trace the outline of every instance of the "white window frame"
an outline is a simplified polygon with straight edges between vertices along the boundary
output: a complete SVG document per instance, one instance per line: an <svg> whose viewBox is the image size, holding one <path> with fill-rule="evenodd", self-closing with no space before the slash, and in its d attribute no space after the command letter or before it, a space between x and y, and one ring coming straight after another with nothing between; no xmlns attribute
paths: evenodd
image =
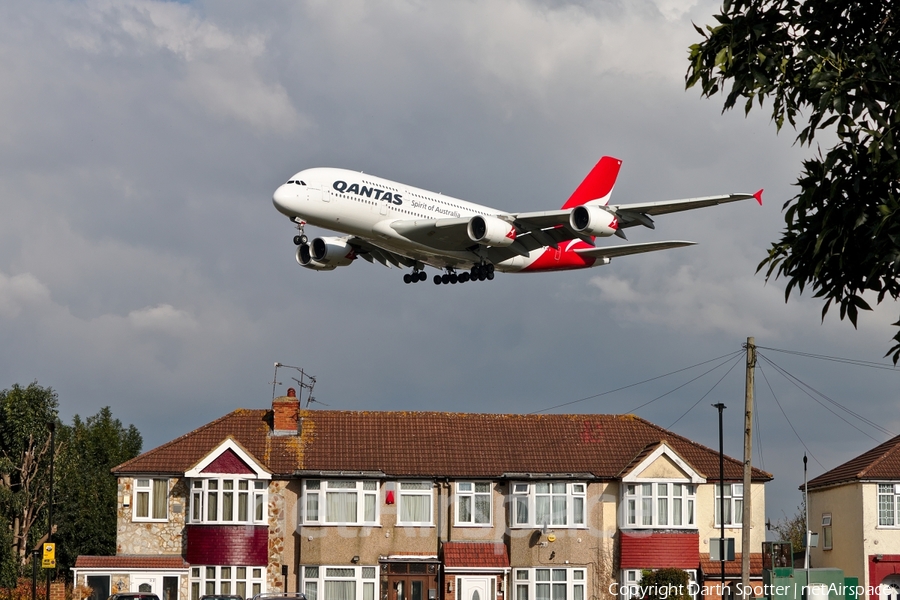
<svg viewBox="0 0 900 600"><path fill-rule="evenodd" d="M355 582L355 600L378 600L379 590L379 566L357 565L301 565L299 570L300 574L300 588L309 600L318 600L323 596L328 582Z"/></svg>
<svg viewBox="0 0 900 600"><path fill-rule="evenodd" d="M900 526L900 501L897 500L900 495L900 483L888 482L882 482L877 484L876 492L877 494L877 503L876 508L878 516L878 523L877 528L895 528Z"/></svg>
<svg viewBox="0 0 900 600"><path fill-rule="evenodd" d="M455 512L455 525L463 527L491 527L493 520L493 483L489 481L460 481L456 483ZM483 506L486 498L487 504L487 512L477 510L480 500ZM468 520L464 519L463 509L464 505L468 505Z"/></svg>
<svg viewBox="0 0 900 600"><path fill-rule="evenodd" d="M537 600L538 596L537 591L539 586L547 586L546 594L542 596L554 600L587 600L588 588L587 569L570 567L558 568L534 567L530 568L513 568L514 600ZM560 593L564 590L565 594L561 598Z"/></svg>
<svg viewBox="0 0 900 600"><path fill-rule="evenodd" d="M135 477L133 483L132 514L132 521L151 522L164 522L168 521L169 488L169 479L146 477ZM164 492L165 496L163 505L166 513L160 517L155 511L156 505L155 500L157 495ZM139 515L139 509L141 505L140 498L145 495L147 498L146 503L147 511L147 515Z"/></svg>
<svg viewBox="0 0 900 600"><path fill-rule="evenodd" d="M434 514L434 485L432 481L428 480L408 480L406 481L397 481L397 526L432 526ZM413 498L426 498L425 502L428 509L427 519L419 520L404 519L404 515L407 511L405 503Z"/></svg>
<svg viewBox="0 0 900 600"><path fill-rule="evenodd" d="M303 493L300 505L302 523L311 525L334 526L378 526L380 522L380 504L379 500L380 486L378 480L346 480L308 479L303 481ZM328 515L328 494L356 494L356 518L352 520L337 520L334 515ZM367 516L367 506L372 507L372 511Z"/></svg>
<svg viewBox="0 0 900 600"><path fill-rule="evenodd" d="M697 489L696 485L686 480L649 480L645 481L626 482L622 484L622 513L620 521L622 529L658 528L663 529L683 529L694 530L698 528L696 519Z"/></svg>
<svg viewBox="0 0 900 600"><path fill-rule="evenodd" d="M725 526L733 529L742 528L742 522L744 491L744 487L742 483L724 484L726 510L728 514L729 520L725 522ZM721 526L719 511L720 511L720 483L714 483L714 522L716 527ZM741 518L736 519L738 503L741 507Z"/></svg>
<svg viewBox="0 0 900 600"><path fill-rule="evenodd" d="M823 550L832 550L833 546L832 513L822 513L822 526Z"/></svg>
<svg viewBox="0 0 900 600"><path fill-rule="evenodd" d="M188 515L188 522L192 524L213 524L217 523L230 524L264 524L268 522L267 508L268 482L249 476L232 475L219 477L195 478L189 480L190 492L190 499ZM240 506L243 497L246 517L241 519ZM226 508L230 503L231 509L231 518L225 518Z"/></svg>
<svg viewBox="0 0 900 600"><path fill-rule="evenodd" d="M199 600L202 595L229 595L238 594L247 598L266 592L266 566L202 566L192 565L190 571L190 589L189 596L190 600Z"/></svg>
<svg viewBox="0 0 900 600"><path fill-rule="evenodd" d="M555 481L550 480L537 482L510 482L510 528L550 528L557 529L570 528L574 529L587 528L587 483L583 482ZM542 512L547 513L539 517L538 512L539 505L543 505ZM564 501L564 508L560 510L559 500Z"/></svg>

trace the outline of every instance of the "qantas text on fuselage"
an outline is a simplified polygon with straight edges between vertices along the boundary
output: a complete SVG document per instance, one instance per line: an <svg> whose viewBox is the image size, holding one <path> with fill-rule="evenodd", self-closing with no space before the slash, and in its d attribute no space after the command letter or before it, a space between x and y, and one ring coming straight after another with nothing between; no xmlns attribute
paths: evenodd
<svg viewBox="0 0 900 600"><path fill-rule="evenodd" d="M336 168L314 168L300 171L274 192L273 201L277 210L291 219L299 230L295 238L297 263L308 269L324 271L351 264L358 258L411 270L403 275L406 284L426 280L426 265L442 271L434 276L434 283L461 283L494 279L494 272L533 272L579 269L608 264L614 257L687 246L694 242L674 241L595 246L596 239L614 236L625 238L623 230L638 225L655 228L653 216L752 198L761 203L762 189L754 194L741 193L659 202L616 205L608 204L622 161L611 157L602 158L559 210L510 213L362 173ZM307 223L343 234L308 239L303 230Z"/></svg>

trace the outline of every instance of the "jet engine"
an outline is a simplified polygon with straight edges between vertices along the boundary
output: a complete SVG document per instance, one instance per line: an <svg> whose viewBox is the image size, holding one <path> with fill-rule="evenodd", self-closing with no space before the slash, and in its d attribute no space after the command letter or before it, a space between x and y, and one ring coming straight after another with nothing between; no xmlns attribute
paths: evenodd
<svg viewBox="0 0 900 600"><path fill-rule="evenodd" d="M312 270L323 271L332 270L337 266L333 264L325 264L317 261L312 257L310 245L306 243L297 246L296 259L299 265Z"/></svg>
<svg viewBox="0 0 900 600"><path fill-rule="evenodd" d="M312 240L310 246L312 259L318 263L335 267L348 265L357 258L355 249L347 243L345 239L333 237L319 237Z"/></svg>
<svg viewBox="0 0 900 600"><path fill-rule="evenodd" d="M599 237L607 237L615 234L618 227L617 217L602 207L594 205L581 205L574 208L570 214L570 226L576 232Z"/></svg>
<svg viewBox="0 0 900 600"><path fill-rule="evenodd" d="M504 220L494 217L477 215L470 220L467 227L467 234L472 241L480 244L490 246L505 247L510 245L516 240L516 230L514 226Z"/></svg>
<svg viewBox="0 0 900 600"><path fill-rule="evenodd" d="M313 270L322 271L332 270L337 267L349 265L356 257L355 250L341 238L324 237L326 238L316 238L310 243L305 243L298 246L296 256L297 262L302 266Z"/></svg>

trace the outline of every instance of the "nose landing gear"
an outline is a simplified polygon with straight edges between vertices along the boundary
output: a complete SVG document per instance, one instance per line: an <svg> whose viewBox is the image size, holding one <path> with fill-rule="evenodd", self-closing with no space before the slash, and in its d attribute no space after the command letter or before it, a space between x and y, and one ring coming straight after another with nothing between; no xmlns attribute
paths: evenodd
<svg viewBox="0 0 900 600"><path fill-rule="evenodd" d="M296 217L294 220L297 230L298 230L298 234L294 236L293 241L295 245L299 246L308 243L308 237L304 234L304 229L306 222Z"/></svg>

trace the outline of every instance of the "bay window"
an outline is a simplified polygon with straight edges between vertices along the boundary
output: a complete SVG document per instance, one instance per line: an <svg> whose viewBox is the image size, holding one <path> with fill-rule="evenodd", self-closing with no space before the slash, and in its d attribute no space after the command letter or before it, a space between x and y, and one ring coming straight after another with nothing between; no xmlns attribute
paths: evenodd
<svg viewBox="0 0 900 600"><path fill-rule="evenodd" d="M308 600L376 600L377 567L371 566L305 566L301 568L302 578L302 588Z"/></svg>
<svg viewBox="0 0 900 600"><path fill-rule="evenodd" d="M245 598L249 598L264 591L264 567L232 566L192 566L190 572L190 600L200 600L201 596L212 595L239 595Z"/></svg>
<svg viewBox="0 0 900 600"><path fill-rule="evenodd" d="M579 568L531 568L529 569L515 569L514 583L515 587L515 600L586 600L586 570Z"/></svg>
<svg viewBox="0 0 900 600"><path fill-rule="evenodd" d="M267 482L243 478L208 478L191 480L191 496L190 523L252 523L263 524L267 522L266 505Z"/></svg>
<svg viewBox="0 0 900 600"><path fill-rule="evenodd" d="M577 528L586 526L586 483L554 482L539 482L537 483L511 483L511 526L516 527L566 527Z"/></svg>
<svg viewBox="0 0 900 600"><path fill-rule="evenodd" d="M627 483L624 487L622 526L632 528L650 527L661 528L683 528L696 529L695 518L696 493L694 485L680 482L648 482L644 483Z"/></svg>

